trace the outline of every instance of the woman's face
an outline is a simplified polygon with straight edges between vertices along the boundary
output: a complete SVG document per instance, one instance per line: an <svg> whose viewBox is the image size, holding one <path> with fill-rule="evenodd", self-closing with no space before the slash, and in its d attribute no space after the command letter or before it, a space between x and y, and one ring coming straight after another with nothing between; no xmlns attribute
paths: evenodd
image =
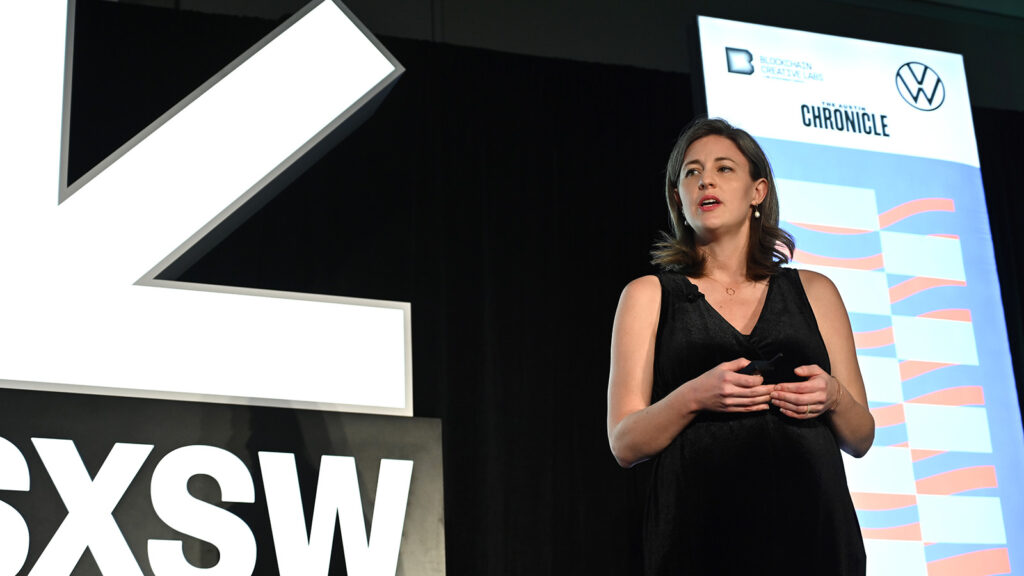
<svg viewBox="0 0 1024 576"><path fill-rule="evenodd" d="M749 224L753 205L761 204L768 189L767 181L763 178L755 181L750 178L750 167L746 158L731 140L723 136L709 135L693 142L686 150L679 179L678 194L684 217L699 238L709 240L724 233L746 230Z"/></svg>

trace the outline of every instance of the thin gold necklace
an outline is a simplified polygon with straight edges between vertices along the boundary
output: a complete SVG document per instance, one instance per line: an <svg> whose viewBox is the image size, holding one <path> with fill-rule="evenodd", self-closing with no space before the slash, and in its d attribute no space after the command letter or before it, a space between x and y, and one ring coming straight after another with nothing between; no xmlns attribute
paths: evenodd
<svg viewBox="0 0 1024 576"><path fill-rule="evenodd" d="M709 275L704 276L711 280L720 286L724 288L727 295L731 297L736 294L736 288L731 288L719 281ZM750 282L749 280L740 285L741 287Z"/></svg>

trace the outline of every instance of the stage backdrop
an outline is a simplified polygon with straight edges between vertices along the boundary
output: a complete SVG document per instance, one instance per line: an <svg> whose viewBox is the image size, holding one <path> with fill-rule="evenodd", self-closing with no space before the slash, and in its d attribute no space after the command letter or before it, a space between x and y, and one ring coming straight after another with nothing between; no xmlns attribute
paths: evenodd
<svg viewBox="0 0 1024 576"><path fill-rule="evenodd" d="M639 570L639 530L646 466L620 470L610 453L604 433L610 328L619 292L630 279L651 272L647 250L667 221L663 190L665 160L679 131L694 115L690 75L511 54L386 36L380 40L406 70L374 115L188 269L170 277L184 282L401 301L412 303L416 416L444 420L445 566L451 575L636 574ZM147 7L103 0L78 0L70 154L71 172L82 175L271 31L280 22ZM980 154L1007 308L1018 327L1020 291L1012 273L1024 270L1019 215L1024 209L1015 172L1024 114L974 107ZM107 435L95 448L77 447L92 473L117 439ZM63 407L68 425L105 426L88 412ZM16 442L25 460L38 459L34 444ZM311 465L296 456L300 483L310 476ZM285 421L270 425L275 434L294 435ZM302 483L303 503L311 506L312 487ZM11 501L24 493L0 490L0 500ZM825 17L838 17L827 3L818 8ZM289 452L264 443L257 451ZM20 159L21 145L2 158ZM32 476L42 492L47 475ZM673 59L689 47L671 45ZM154 445L141 435L123 440ZM160 462L155 446L146 464ZM143 476L130 490L147 489ZM262 478L256 466L251 468L254 484ZM3 17L0 26L18 24Z"/></svg>
<svg viewBox="0 0 1024 576"><path fill-rule="evenodd" d="M836 283L850 313L860 363L877 429L873 448L861 461L846 457L847 475L866 543L870 574L1000 574L1024 565L1024 501L1018 488L1024 481L1024 442L962 58L959 55L700 17L701 49L709 115L725 117L758 137L773 165L780 197L782 226L796 237L795 266L821 271Z"/></svg>

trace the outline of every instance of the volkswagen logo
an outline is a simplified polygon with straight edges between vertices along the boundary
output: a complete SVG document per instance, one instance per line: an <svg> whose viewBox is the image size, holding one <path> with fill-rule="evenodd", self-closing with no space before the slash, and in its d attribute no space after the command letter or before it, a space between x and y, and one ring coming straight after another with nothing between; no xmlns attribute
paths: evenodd
<svg viewBox="0 0 1024 576"><path fill-rule="evenodd" d="M910 105L918 110L927 111L935 110L943 104L945 97L945 91L943 82L936 72L928 66L919 62L907 62L898 69L896 75L896 87L902 98Z"/></svg>

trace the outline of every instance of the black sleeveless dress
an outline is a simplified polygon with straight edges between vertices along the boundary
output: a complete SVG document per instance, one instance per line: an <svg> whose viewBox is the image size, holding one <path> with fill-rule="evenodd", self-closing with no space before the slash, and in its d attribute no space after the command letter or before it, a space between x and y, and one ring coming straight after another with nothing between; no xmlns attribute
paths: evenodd
<svg viewBox="0 0 1024 576"><path fill-rule="evenodd" d="M847 486L842 457L826 416L800 421L783 415L773 406L770 411L751 414L700 413L653 461L652 476L644 524L645 573L651 576L761 574L814 575L864 575L865 553L859 525ZM830 372L828 354L797 271L786 268L771 278L763 309L750 335L742 335L705 301L704 296L683 274L661 273L662 298L655 353L652 404L677 387L725 361L743 357L753 360L768 360L781 353L772 370L763 375L767 384L797 380L793 368L813 363Z"/></svg>

